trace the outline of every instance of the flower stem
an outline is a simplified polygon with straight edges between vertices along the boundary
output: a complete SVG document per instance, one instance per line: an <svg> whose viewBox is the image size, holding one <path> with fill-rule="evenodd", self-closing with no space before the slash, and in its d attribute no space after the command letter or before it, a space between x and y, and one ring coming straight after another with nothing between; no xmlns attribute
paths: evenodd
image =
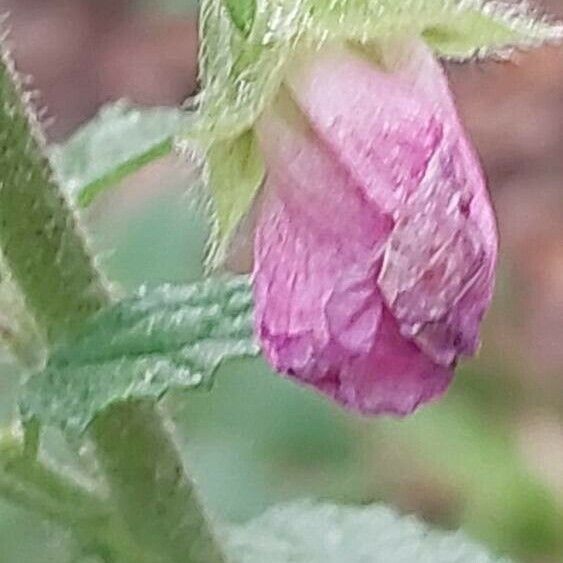
<svg viewBox="0 0 563 563"><path fill-rule="evenodd" d="M92 313L100 309L108 299L102 282L92 263L74 217L54 180L52 171L43 150L44 143L36 119L22 98L23 94L16 81L8 55L4 51L0 76L0 202L0 241L2 256L12 278L22 293L25 304L50 342L64 336Z"/></svg>
<svg viewBox="0 0 563 563"><path fill-rule="evenodd" d="M140 543L148 550L161 555L163 562L202 563L220 563L223 559L211 536L193 485L187 477L174 442L153 405L149 403L129 403L107 411L100 416L93 430L101 461L113 492L125 518L134 531Z"/></svg>
<svg viewBox="0 0 563 563"><path fill-rule="evenodd" d="M0 68L0 251L11 276L23 295L25 304L50 345L68 335L87 318L110 302L110 297L88 251L74 215L55 180L45 152L38 124L26 101L8 54L3 50ZM95 421L91 432L111 493L114 504L138 546L149 546L155 557L166 563L219 562L222 558L206 522L171 436L153 403L124 404L113 407ZM56 489L53 496L63 495L63 490ZM53 515L62 507L57 506L51 511Z"/></svg>

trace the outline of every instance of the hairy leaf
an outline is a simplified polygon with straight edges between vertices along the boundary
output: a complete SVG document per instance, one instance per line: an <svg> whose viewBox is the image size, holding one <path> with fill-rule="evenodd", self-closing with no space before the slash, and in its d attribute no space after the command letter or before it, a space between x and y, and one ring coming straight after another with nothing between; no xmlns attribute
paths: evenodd
<svg viewBox="0 0 563 563"><path fill-rule="evenodd" d="M220 141L213 144L210 148L207 155L208 177L215 213L216 234L211 251L211 260L216 263L222 261L228 244L239 223L248 211L262 183L265 173L265 165L253 130L249 130L232 141Z"/></svg>
<svg viewBox="0 0 563 563"><path fill-rule="evenodd" d="M508 560L494 557L459 533L448 533L431 531L424 525L411 518L402 518L389 509L379 506L363 508L341 507L325 504L315 504L311 502L300 502L270 509L266 514L244 526L232 529L227 536L228 552L237 563L341 563L508 563Z"/></svg>
<svg viewBox="0 0 563 563"><path fill-rule="evenodd" d="M189 113L173 108L134 108L120 102L103 108L97 117L76 132L67 142L52 149L50 157L60 182L72 200L86 207L100 193L110 186L154 160L170 153L173 148L173 137L190 120Z"/></svg>
<svg viewBox="0 0 563 563"><path fill-rule="evenodd" d="M184 287L164 286L152 291L143 291L99 312L70 340L56 348L45 369L31 378L25 387L20 407L25 420L36 418L42 422L81 432L85 430L99 412L114 403L143 398L157 399L171 389L197 388L211 383L211 377L222 362L233 358L257 355L259 351L253 339L252 320L252 299L247 278L212 279Z"/></svg>

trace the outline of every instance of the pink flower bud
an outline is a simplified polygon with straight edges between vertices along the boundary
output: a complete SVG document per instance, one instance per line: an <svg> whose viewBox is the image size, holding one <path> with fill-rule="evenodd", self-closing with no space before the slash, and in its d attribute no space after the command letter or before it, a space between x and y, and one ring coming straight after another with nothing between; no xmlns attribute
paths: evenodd
<svg viewBox="0 0 563 563"><path fill-rule="evenodd" d="M351 48L325 48L299 60L292 68L277 101L260 120L257 130L267 164L267 177L254 243L254 284L257 332L268 360L279 371L321 391L351 409L370 414L408 414L422 404L440 396L448 387L458 358L476 353L480 322L491 300L497 251L497 235L495 221L479 162L459 122L444 72L425 45L413 43L387 49L378 59Z"/></svg>

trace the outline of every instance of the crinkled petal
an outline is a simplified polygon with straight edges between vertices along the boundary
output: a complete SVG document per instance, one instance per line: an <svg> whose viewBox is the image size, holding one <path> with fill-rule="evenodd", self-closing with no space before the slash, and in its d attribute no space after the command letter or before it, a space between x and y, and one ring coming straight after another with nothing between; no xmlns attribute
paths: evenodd
<svg viewBox="0 0 563 563"><path fill-rule="evenodd" d="M256 330L268 360L277 370L313 387L351 409L365 413L408 414L420 404L443 394L452 376L450 369L436 364L413 343L401 336L396 322L384 304L377 283L382 264L382 249L392 226L387 215L366 198L356 180L306 126L279 106L264 117L259 127L259 135L268 163L268 176L255 239L254 284Z"/></svg>
<svg viewBox="0 0 563 563"><path fill-rule="evenodd" d="M341 245L340 252L347 253L364 252L377 257L381 256L383 244L391 232L392 224L390 217L366 199L362 186L333 156L319 141L318 137L308 125L303 115L283 90L273 107L268 110L258 125L259 142L267 163L267 176L276 180L269 183L295 216L304 221L319 234Z"/></svg>
<svg viewBox="0 0 563 563"><path fill-rule="evenodd" d="M401 334L412 339L437 362L445 366L453 364L458 356L474 354L478 344L479 324L491 301L497 250L497 235L494 216L479 162L460 124L443 70L423 44L413 43L385 50L384 70L366 56L352 49L328 48L298 62L288 81L292 95L307 116L317 134L361 186L365 197L393 220L393 226L385 244L383 265L377 280L385 303L399 324Z"/></svg>

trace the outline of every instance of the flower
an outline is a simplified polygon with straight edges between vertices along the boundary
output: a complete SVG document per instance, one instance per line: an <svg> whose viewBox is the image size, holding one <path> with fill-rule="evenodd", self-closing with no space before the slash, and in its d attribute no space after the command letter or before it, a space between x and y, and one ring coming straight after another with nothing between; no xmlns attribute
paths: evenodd
<svg viewBox="0 0 563 563"><path fill-rule="evenodd" d="M276 100L257 123L257 133L268 169L255 232L253 284L256 308L255 319L257 333L269 362L280 372L322 392L348 408L366 414L409 414L421 405L442 395L451 381L458 358L476 353L480 323L491 301L497 254L497 230L481 167L459 121L443 70L422 41L395 44L381 51L366 52L352 47L328 46L301 58L293 65Z"/></svg>

